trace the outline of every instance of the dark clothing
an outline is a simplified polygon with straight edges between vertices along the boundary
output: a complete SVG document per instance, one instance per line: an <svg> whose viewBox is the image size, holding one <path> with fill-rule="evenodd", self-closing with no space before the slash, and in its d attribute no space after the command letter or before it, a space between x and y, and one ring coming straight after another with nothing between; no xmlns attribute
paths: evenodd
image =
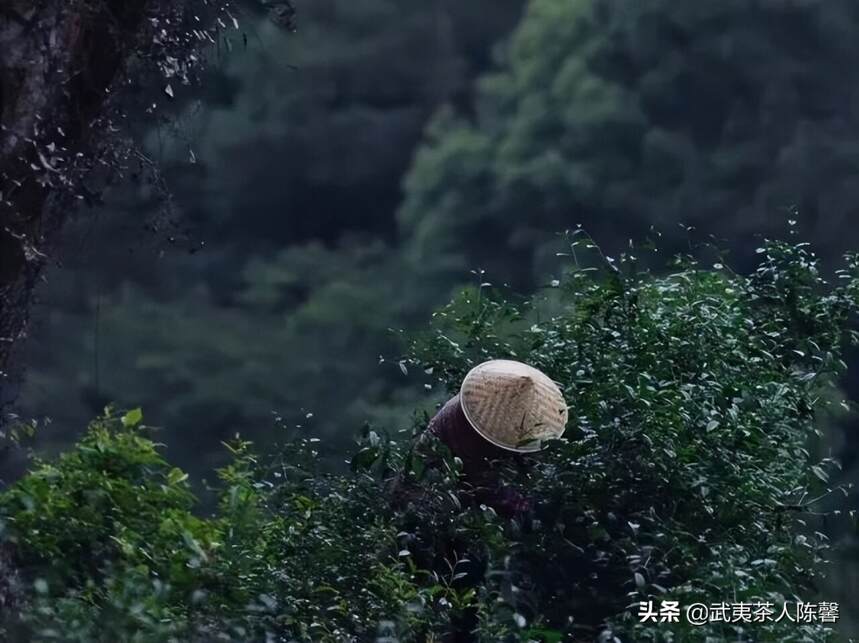
<svg viewBox="0 0 859 643"><path fill-rule="evenodd" d="M477 473L488 468L489 462L510 456L511 452L505 450L493 444L481 436L469 423L462 408L460 396L456 395L447 402L430 421L427 428L429 434L441 440L451 451L454 455L462 459L464 464L467 468L466 473Z"/></svg>
<svg viewBox="0 0 859 643"><path fill-rule="evenodd" d="M499 514L506 517L514 517L530 510L531 504L521 493L512 487L503 485L499 479L497 468L506 464L520 466L523 462L523 455L498 447L481 436L468 422L460 402L460 396L456 395L447 402L431 420L418 445L418 451L427 446L429 440L436 439L443 443L463 464L464 491L474 502L492 507Z"/></svg>
<svg viewBox="0 0 859 643"><path fill-rule="evenodd" d="M458 497L463 506L489 506L500 516L508 519L523 518L531 511L531 503L517 489L502 482L499 471L503 466L525 467L525 459L523 455L496 446L481 436L469 423L460 404L460 398L457 394L445 404L431 420L413 447L413 454L422 464L421 470L430 469L442 470L445 456L435 448L443 445L451 454L463 462ZM417 564L424 569L435 570L444 575L450 573L450 563L456 560L454 586L461 588L478 586L485 573L487 562L480 543L468 542L458 534L445 531L443 519L437 529L431 517L433 505L440 497L427 491L432 487L423 485L424 475L410 464L393 485L393 502L403 508L409 506L420 507L422 514L414 514L415 524L404 525L404 529L419 534L414 554ZM441 640L445 643L474 643L479 622L477 610L470 607L452 618L450 629ZM441 514L451 509L447 499L439 508Z"/></svg>

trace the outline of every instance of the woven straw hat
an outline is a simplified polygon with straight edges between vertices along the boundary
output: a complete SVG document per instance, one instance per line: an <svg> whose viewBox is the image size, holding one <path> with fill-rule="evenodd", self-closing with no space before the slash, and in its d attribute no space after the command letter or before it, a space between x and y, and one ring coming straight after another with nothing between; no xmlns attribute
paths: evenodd
<svg viewBox="0 0 859 643"><path fill-rule="evenodd" d="M493 444L504 449L522 453L538 451L542 448L543 441L560 437L564 431L568 416L567 406L559 387L544 373L523 363L510 360L491 360L474 367L464 378L460 393L461 405L467 420L480 435Z"/></svg>

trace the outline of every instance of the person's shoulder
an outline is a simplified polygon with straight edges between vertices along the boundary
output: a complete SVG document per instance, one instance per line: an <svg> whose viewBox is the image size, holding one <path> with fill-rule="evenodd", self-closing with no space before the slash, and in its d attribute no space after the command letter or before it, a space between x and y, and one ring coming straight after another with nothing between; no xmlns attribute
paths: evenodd
<svg viewBox="0 0 859 643"><path fill-rule="evenodd" d="M449 436L450 432L456 429L457 423L461 421L460 415L461 411L459 395L457 394L446 402L431 419L427 427L426 433L446 441L445 438Z"/></svg>

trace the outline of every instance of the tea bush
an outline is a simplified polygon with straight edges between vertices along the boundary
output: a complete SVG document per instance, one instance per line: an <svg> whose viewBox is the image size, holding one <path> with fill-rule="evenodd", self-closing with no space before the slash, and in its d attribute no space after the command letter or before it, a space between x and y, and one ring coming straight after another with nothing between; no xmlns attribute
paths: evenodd
<svg viewBox="0 0 859 643"><path fill-rule="evenodd" d="M313 439L294 438L276 456L261 458L247 442L232 442L233 463L220 471L220 503L214 516L199 517L186 475L166 462L135 411L98 418L76 448L52 462L36 462L30 474L0 494L3 549L18 579L4 615L5 636L12 640L101 640L420 641L467 640L468 631L479 641L829 641L835 637L833 624L780 622L687 624L640 622L639 601L771 603L777 617L784 602L816 601L830 546L820 520L844 490L829 483L837 462L815 456L821 413L836 403L836 377L845 367L840 354L859 295L859 257L849 256L834 285L827 283L807 245L773 241L760 249L760 266L749 277L736 274L720 262L709 269L681 256L664 277L641 272L631 252L596 269L578 265L584 250L576 233L570 241L574 267L548 290L549 297L510 302L483 282L434 314L430 330L415 340L404 366L421 369L452 393L470 367L488 358L511 357L541 368L561 384L571 409L566 435L516 469L500 468L504 483L517 486L532 499L533 510L511 521L472 501L458 483L461 464L441 447L441 465L432 467L402 437L366 427L349 476L320 473Z"/></svg>

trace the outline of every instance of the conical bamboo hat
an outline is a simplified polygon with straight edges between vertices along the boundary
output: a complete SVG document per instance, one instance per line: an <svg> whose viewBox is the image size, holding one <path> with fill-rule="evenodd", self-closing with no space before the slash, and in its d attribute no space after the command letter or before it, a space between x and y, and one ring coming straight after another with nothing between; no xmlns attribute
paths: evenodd
<svg viewBox="0 0 859 643"><path fill-rule="evenodd" d="M464 378L460 394L461 404L467 420L478 433L490 442L502 448L518 452L532 452L541 450L543 441L560 437L564 431L568 416L567 406L559 387L544 373L523 363L510 360L491 360L474 367Z"/></svg>

